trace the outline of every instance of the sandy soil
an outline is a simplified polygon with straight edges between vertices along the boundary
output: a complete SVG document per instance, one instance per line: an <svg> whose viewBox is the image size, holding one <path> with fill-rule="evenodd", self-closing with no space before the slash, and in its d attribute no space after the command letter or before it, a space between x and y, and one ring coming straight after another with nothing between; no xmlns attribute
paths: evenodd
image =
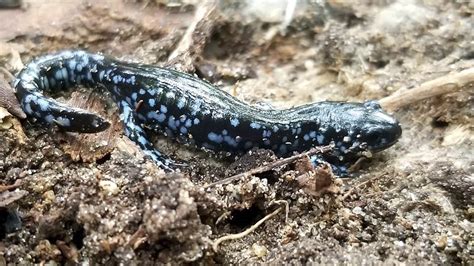
<svg viewBox="0 0 474 266"><path fill-rule="evenodd" d="M59 99L101 111L116 125L107 132L94 137L66 133L12 117L0 108L0 264L43 263L50 265L79 262L102 263L170 263L231 264L250 263L399 264L457 264L470 265L474 264L473 86L464 90L411 104L394 112L403 126L403 136L395 146L361 163L353 178L335 180L323 169L311 169L305 159L228 183L206 187L211 183L277 160L269 151L259 150L236 159L207 154L158 138L156 145L173 157L188 161L191 167L183 173L166 174L142 156L139 150L121 134L121 126L113 109L105 111L101 91L91 92L83 89ZM290 21L285 19L286 1L244 3L228 0L220 2L217 15L207 26L212 25L212 34L207 37L187 68L249 103L263 102L282 107L329 99L357 101L382 98L441 76L474 67L474 5L466 1L328 1L323 5L300 1ZM165 66L176 65L167 59L178 46L193 18L196 7L192 1L137 1L107 0L92 4L81 0L59 1L26 0L22 9L0 9L0 67L14 74L33 57L53 51L78 48L104 53L125 60ZM270 218L246 236L216 244L216 239L247 230L268 214Z"/></svg>

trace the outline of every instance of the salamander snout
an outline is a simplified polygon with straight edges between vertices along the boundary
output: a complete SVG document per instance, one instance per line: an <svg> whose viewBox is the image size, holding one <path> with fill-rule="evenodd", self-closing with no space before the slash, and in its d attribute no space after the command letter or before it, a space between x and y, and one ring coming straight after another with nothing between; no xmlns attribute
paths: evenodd
<svg viewBox="0 0 474 266"><path fill-rule="evenodd" d="M367 143L367 148L371 151L375 152L383 150L391 146L397 142L402 133L401 127L398 121L394 118L381 110L375 110L368 117L364 132L366 133L361 135L363 141Z"/></svg>

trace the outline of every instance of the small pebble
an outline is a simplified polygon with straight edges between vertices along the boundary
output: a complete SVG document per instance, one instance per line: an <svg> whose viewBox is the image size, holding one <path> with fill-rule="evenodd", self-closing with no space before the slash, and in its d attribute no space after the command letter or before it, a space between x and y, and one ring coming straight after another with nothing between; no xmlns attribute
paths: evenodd
<svg viewBox="0 0 474 266"><path fill-rule="evenodd" d="M266 247L262 245L255 243L252 246L253 253L258 257L261 258L265 257L267 255L268 251Z"/></svg>
<svg viewBox="0 0 474 266"><path fill-rule="evenodd" d="M120 191L120 190L117 184L109 180L103 180L99 182L99 185L103 191L104 192L108 195L115 195L119 193Z"/></svg>

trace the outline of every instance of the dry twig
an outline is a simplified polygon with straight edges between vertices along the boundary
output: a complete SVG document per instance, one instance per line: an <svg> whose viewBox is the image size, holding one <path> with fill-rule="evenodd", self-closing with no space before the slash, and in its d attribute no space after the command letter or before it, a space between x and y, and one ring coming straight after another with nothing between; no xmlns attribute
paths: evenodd
<svg viewBox="0 0 474 266"><path fill-rule="evenodd" d="M289 222L288 221L289 213L289 202L285 200L275 200L271 202L271 204L275 203L276 204L281 204L285 205L285 223Z"/></svg>
<svg viewBox="0 0 474 266"><path fill-rule="evenodd" d="M354 186L349 189L349 191L344 194L342 198L342 201L344 201L357 189L382 177L384 175L378 175L369 179Z"/></svg>
<svg viewBox="0 0 474 266"><path fill-rule="evenodd" d="M13 185L0 185L0 193L5 191L17 188L21 186L22 184L21 180L19 178L18 181L17 179Z"/></svg>
<svg viewBox="0 0 474 266"><path fill-rule="evenodd" d="M403 90L403 91L384 98L379 101L380 105L387 111L394 111L402 107L413 103L419 101L436 96L444 94L456 92L469 87L474 89L474 68L470 68L456 73L451 73L446 75L423 83L417 87L409 90Z"/></svg>
<svg viewBox="0 0 474 266"><path fill-rule="evenodd" d="M213 186L226 184L231 182L237 180L253 175L260 173L266 172L278 167L291 163L299 159L317 154L323 154L330 151L333 147L329 145L329 146L316 147L306 152L299 154L286 158L280 159L266 165L261 166L239 174L229 177L207 185L204 188L206 189Z"/></svg>
<svg viewBox="0 0 474 266"><path fill-rule="evenodd" d="M192 72L194 69L193 65L197 58L202 52L207 41L211 34L217 19L217 1L214 0L210 1L205 1L197 7L193 20L174 51L169 56L167 65L174 65L174 67L182 71L188 72Z"/></svg>
<svg viewBox="0 0 474 266"><path fill-rule="evenodd" d="M213 242L212 246L214 251L217 251L218 249L219 244L225 241L230 240L240 239L246 236L252 232L267 220L271 218L280 212L280 211L284 208L280 207L268 215L263 218L253 225L247 229L240 233L227 235L219 238L214 241Z"/></svg>

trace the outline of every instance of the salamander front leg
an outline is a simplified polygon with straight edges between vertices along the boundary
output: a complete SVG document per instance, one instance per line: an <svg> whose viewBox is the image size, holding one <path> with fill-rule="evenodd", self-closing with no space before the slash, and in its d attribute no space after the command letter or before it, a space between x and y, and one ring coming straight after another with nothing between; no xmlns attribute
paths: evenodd
<svg viewBox="0 0 474 266"><path fill-rule="evenodd" d="M137 144L143 151L145 155L149 157L161 168L168 172L174 171L176 166L173 160L164 155L156 149L149 140L146 133L140 125L138 125L132 109L127 102L123 101L119 104L121 112L120 118L123 122L125 127L125 135L131 140Z"/></svg>
<svg viewBox="0 0 474 266"><path fill-rule="evenodd" d="M323 156L319 155L314 155L310 157L310 160L314 167L316 167L319 165L326 163L328 163L331 167L333 174L339 177L346 177L350 176L350 175L348 171L347 166L343 165L338 165L328 162Z"/></svg>

